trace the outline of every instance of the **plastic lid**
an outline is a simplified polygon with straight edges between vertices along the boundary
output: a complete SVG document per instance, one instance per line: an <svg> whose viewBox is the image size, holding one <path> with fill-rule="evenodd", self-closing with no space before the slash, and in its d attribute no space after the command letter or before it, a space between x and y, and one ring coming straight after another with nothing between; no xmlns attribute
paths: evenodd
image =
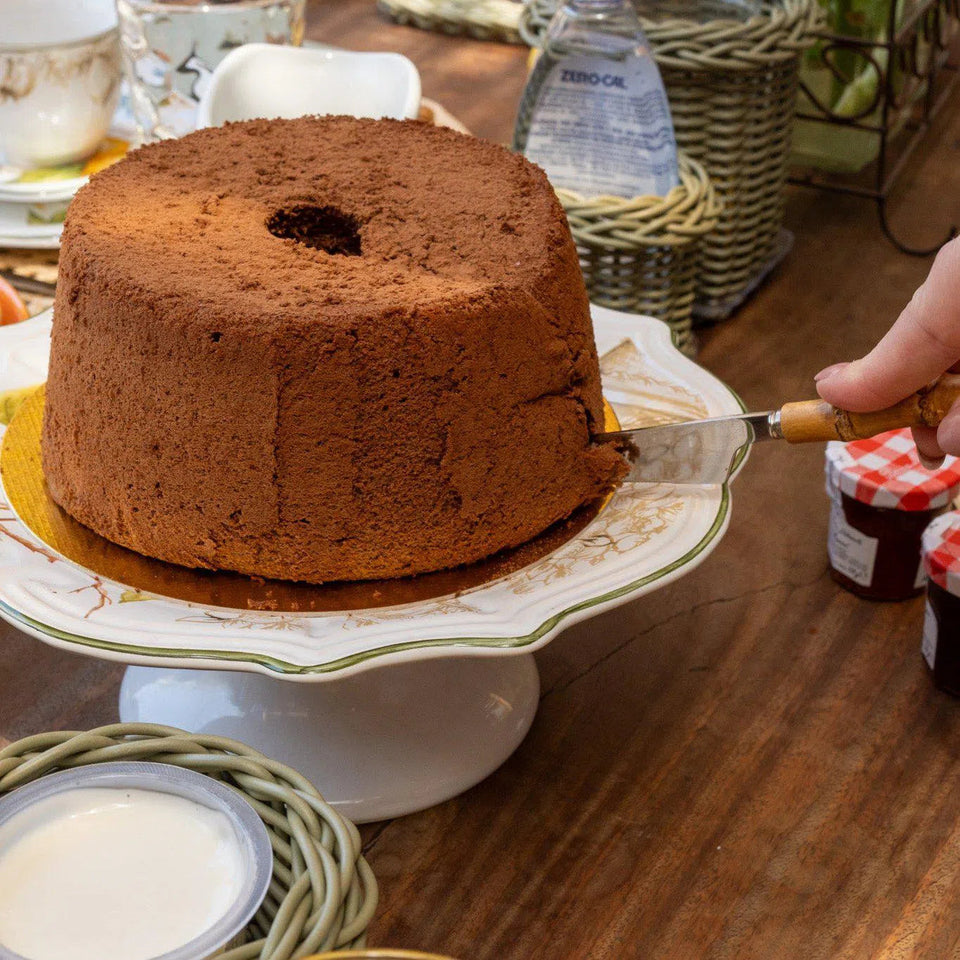
<svg viewBox="0 0 960 960"><path fill-rule="evenodd" d="M176 795L222 813L230 820L246 866L236 901L223 916L201 935L153 960L197 960L215 955L247 925L265 898L273 874L273 852L265 825L251 805L237 793L209 776L170 764L134 761L121 761L87 765L59 773L44 776L15 789L0 800L0 825L28 809L32 804L60 793L83 788L135 788ZM25 960L21 956L0 944L0 960Z"/></svg>
<svg viewBox="0 0 960 960"><path fill-rule="evenodd" d="M910 429L904 428L882 434L870 439L843 443L835 441L828 444L826 452L826 470L828 487L837 488L843 493L860 502L877 507L910 511L923 511L941 508L948 505L960 488L960 461L949 455L939 469L929 471L920 463Z"/></svg>
<svg viewBox="0 0 960 960"><path fill-rule="evenodd" d="M927 527L922 537L922 554L924 568L930 580L953 595L960 596L960 511L951 511L936 518Z"/></svg>

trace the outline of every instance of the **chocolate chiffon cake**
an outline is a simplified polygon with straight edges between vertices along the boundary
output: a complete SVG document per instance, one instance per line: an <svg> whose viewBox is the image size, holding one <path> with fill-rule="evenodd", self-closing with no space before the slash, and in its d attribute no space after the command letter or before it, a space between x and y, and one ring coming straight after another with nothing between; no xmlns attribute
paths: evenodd
<svg viewBox="0 0 960 960"><path fill-rule="evenodd" d="M111 541L174 564L313 582L396 577L466 564L526 541L603 492L622 468L616 451L590 443L603 420L597 359L584 284L565 217L543 173L521 157L481 140L412 122L305 118L233 124L143 148L90 180L70 206L63 234L42 445L45 475L53 497L70 515Z"/></svg>

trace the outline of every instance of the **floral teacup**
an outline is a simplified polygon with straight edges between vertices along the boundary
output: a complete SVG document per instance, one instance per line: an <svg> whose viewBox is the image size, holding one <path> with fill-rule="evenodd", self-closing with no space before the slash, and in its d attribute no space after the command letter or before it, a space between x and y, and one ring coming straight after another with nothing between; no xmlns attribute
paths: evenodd
<svg viewBox="0 0 960 960"><path fill-rule="evenodd" d="M60 165L81 160L93 154L108 131L116 104L120 79L120 58L115 6L110 0L33 0L29 3L6 4L0 10L0 162L23 168Z"/></svg>

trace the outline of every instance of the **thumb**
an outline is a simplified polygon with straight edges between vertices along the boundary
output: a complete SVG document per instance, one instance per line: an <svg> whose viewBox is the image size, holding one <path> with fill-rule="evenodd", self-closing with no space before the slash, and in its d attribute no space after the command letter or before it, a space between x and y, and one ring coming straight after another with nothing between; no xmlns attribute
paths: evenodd
<svg viewBox="0 0 960 960"><path fill-rule="evenodd" d="M954 240L942 247L926 280L885 336L865 357L847 364L829 367L818 375L817 389L821 397L836 406L855 412L881 409L896 403L942 374L960 360L960 240Z"/></svg>

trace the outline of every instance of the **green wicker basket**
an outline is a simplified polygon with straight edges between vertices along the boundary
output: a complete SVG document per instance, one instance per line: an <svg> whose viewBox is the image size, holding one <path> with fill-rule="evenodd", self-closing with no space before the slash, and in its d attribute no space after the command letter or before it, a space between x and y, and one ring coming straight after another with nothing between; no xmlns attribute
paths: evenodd
<svg viewBox="0 0 960 960"><path fill-rule="evenodd" d="M360 838L356 827L333 810L309 781L295 771L238 742L221 737L191 734L174 728L149 724L118 723L85 732L67 731L43 733L17 741L0 750L0 795L55 771L103 762L131 760L167 763L208 774L234 789L252 805L267 827L274 852L274 873L267 897L248 928L247 942L220 954L218 960L286 960L318 951L364 947L367 928L377 904L377 883L361 852Z"/></svg>
<svg viewBox="0 0 960 960"><path fill-rule="evenodd" d="M378 0L378 8L396 22L450 34L464 34L483 40L496 40L514 43L522 43L518 28L521 6L516 0Z"/></svg>
<svg viewBox="0 0 960 960"><path fill-rule="evenodd" d="M696 352L691 313L694 299L700 247L717 224L721 209L711 182L702 165L680 154L680 184L665 197L649 196L632 198L606 197L585 198L574 192L558 188L557 193L566 212L577 248L590 299L595 304L626 312L648 314L669 323L678 347L691 357Z"/></svg>
<svg viewBox="0 0 960 960"><path fill-rule="evenodd" d="M762 13L745 21L717 20L701 23L677 19L654 22L641 18L668 92L678 145L688 156L704 164L723 206L716 230L703 240L695 312L711 320L729 316L778 256L801 52L815 40L813 35L822 20L817 0L761 0ZM520 23L520 34L530 43L537 46L559 0L526 0Z"/></svg>

